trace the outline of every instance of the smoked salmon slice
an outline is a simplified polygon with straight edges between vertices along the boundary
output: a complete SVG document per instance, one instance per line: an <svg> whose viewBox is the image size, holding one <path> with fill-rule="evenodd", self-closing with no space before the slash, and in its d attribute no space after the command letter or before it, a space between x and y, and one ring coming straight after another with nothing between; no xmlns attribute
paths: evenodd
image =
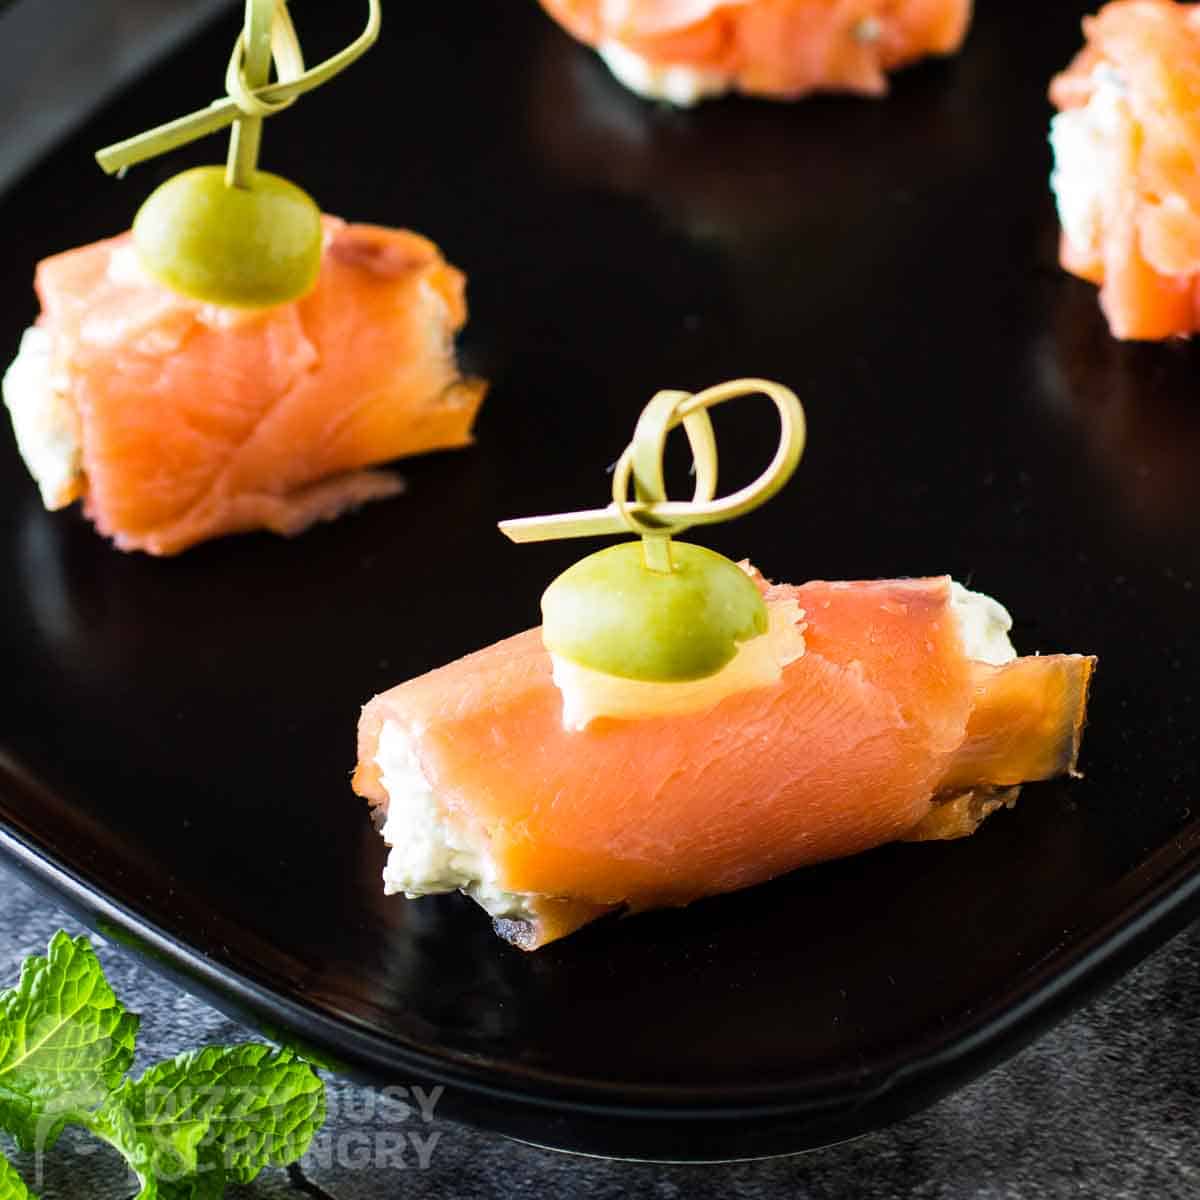
<svg viewBox="0 0 1200 1200"><path fill-rule="evenodd" d="M169 556L209 537L261 528L288 535L374 498L394 495L403 485L393 473L364 469L399 457L467 444L486 385L458 373L451 339L465 321L464 276L445 261L435 245L417 234L325 218L321 269L314 289L297 301L254 312L229 309L186 298L153 279L142 269L128 233L41 261L35 276L42 312L5 380L5 392L23 454L39 481L47 507L59 508L79 498L96 527L122 549Z"/></svg>
<svg viewBox="0 0 1200 1200"><path fill-rule="evenodd" d="M789 100L816 91L843 91L878 97L887 92L887 73L930 55L955 53L961 45L971 20L971 0L630 0L616 5L609 0L540 0L547 12L575 37L598 50L619 80L641 94L685 105L729 90Z"/></svg>
<svg viewBox="0 0 1200 1200"><path fill-rule="evenodd" d="M798 603L805 647L776 683L730 695L706 711L631 720L597 719L583 730L564 730L561 697L538 628L507 639L374 697L361 713L355 790L377 809L392 850L385 876L389 890L418 894L461 888L489 908L501 937L533 950L608 911L683 905L700 897L747 887L808 864L849 855L895 840L964 836L1000 804L1012 804L1019 783L1075 772L1094 657L1048 654L991 663L976 657L954 605L950 579L846 583L812 582L798 587L760 583L766 602Z"/></svg>
<svg viewBox="0 0 1200 1200"><path fill-rule="evenodd" d="M1066 270L1100 286L1100 303L1115 338L1154 340L1196 332L1200 322L1200 5L1161 0L1114 0L1083 22L1086 44L1067 69L1053 79L1049 96L1060 112L1052 121L1051 137L1056 163L1052 180L1062 225L1059 260Z"/></svg>

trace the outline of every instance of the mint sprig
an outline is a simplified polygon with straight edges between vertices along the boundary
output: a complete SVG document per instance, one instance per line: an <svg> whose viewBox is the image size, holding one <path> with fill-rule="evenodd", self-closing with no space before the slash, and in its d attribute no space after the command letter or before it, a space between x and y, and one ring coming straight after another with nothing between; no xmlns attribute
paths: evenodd
<svg viewBox="0 0 1200 1200"><path fill-rule="evenodd" d="M292 1051L253 1043L191 1051L152 1066L137 1079L128 1078L139 1020L115 996L87 939L60 932L51 940L47 957L26 959L17 988L0 993L0 1129L14 1136L22 1150L49 1150L66 1124L80 1125L118 1149L142 1184L137 1200L220 1200L227 1183L249 1183L266 1165L285 1165L302 1157L325 1118L325 1088L312 1066ZM34 1200L10 1164L0 1155L0 1200Z"/></svg>

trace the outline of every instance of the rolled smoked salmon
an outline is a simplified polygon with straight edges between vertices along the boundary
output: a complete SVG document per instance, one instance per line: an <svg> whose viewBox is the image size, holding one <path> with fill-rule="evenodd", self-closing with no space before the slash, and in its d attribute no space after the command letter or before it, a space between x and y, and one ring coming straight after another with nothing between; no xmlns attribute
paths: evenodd
<svg viewBox="0 0 1200 1200"><path fill-rule="evenodd" d="M409 232L325 219L321 269L315 286L299 300L256 311L227 309L187 298L156 281L143 270L128 234L56 255L39 263L35 282L43 310L4 382L22 453L38 480L48 509L62 507L79 498L95 526L121 548L169 556L207 538L256 528L289 534L403 487L393 473L364 469L399 457L467 444L486 385L458 373L451 338L465 321L464 279L429 240Z"/></svg>
<svg viewBox="0 0 1200 1200"><path fill-rule="evenodd" d="M731 90L781 99L793 99L815 91L842 91L877 97L887 92L887 73L930 55L950 55L960 48L971 20L971 0L633 0L616 6L603 0L541 0L544 8L572 35L598 50L618 79L640 94L684 105Z"/></svg>
<svg viewBox="0 0 1200 1200"><path fill-rule="evenodd" d="M1200 75L1200 5L1160 0L1115 0L1084 21L1086 45L1050 86L1050 98L1061 112L1053 119L1051 137L1057 163L1052 180L1062 224L1059 259L1066 270L1100 286L1100 302L1115 338L1153 340L1194 333L1200 326Z"/></svg>
<svg viewBox="0 0 1200 1200"><path fill-rule="evenodd" d="M771 586L756 576L766 602L798 605L805 649L775 684L730 695L706 711L631 720L598 719L582 730L563 729L563 704L539 630L528 630L372 698L361 715L354 789L379 811L392 852L385 873L388 889L413 895L461 888L487 907L502 938L532 950L609 911L683 905L700 897L747 887L808 864L848 855L895 840L969 835L994 808L1013 802L1018 784L1075 772L1094 659L1080 654L1014 658L1010 645L997 662L970 648L948 578Z"/></svg>

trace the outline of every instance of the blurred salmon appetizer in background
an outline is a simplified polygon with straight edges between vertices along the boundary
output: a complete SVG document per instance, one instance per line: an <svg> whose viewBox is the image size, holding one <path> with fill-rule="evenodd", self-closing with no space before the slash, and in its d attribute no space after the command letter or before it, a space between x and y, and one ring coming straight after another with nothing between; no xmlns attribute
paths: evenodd
<svg viewBox="0 0 1200 1200"><path fill-rule="evenodd" d="M370 500L396 494L404 484L394 473L365 469L398 457L466 444L486 385L459 375L452 337L465 321L464 276L444 260L434 243L413 233L324 218L319 272L311 290L296 300L260 309L238 309L191 298L160 282L143 267L129 233L59 254L40 262L35 282L42 309L2 384L19 447L49 510L81 500L88 518L120 548L169 556L205 539L259 528L290 535Z"/></svg>
<svg viewBox="0 0 1200 1200"><path fill-rule="evenodd" d="M949 55L960 49L971 18L972 0L576 0L541 0L544 9L575 37L596 49L621 83L643 96L686 106L731 91L780 99L793 99L815 91L839 91L879 97L887 92L887 74L929 55Z"/></svg>
<svg viewBox="0 0 1200 1200"><path fill-rule="evenodd" d="M1052 80L1049 97L1060 111L1050 125L1055 164L1052 180L1062 227L1060 258L1063 268L1100 286L1100 303L1115 338L1153 340L1194 333L1200 325L1200 5L1163 0L1115 0L1084 21L1086 44L1067 69Z"/></svg>

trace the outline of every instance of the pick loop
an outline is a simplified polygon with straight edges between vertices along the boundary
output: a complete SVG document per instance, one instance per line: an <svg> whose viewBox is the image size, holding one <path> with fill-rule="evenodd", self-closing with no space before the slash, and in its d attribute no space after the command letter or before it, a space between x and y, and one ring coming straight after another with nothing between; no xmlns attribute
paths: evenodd
<svg viewBox="0 0 1200 1200"><path fill-rule="evenodd" d="M643 537L647 567L661 571L670 571L669 538L695 525L718 523L746 514L772 498L790 479L803 454L807 429L803 408L794 392L781 384L755 377L724 382L694 394L681 391L660 391L642 411L632 441L619 458L613 476L612 501L606 508L500 521L501 532L517 543L630 532ZM770 464L755 481L721 499L715 499L718 473L717 446L708 409L733 398L763 393L774 402L780 418L780 441ZM682 424L693 455L696 481L692 501L670 501L665 494L663 459L668 434Z"/></svg>
<svg viewBox="0 0 1200 1200"><path fill-rule="evenodd" d="M285 0L247 0L245 25L236 42L225 74L226 96L200 110L104 148L96 153L97 162L107 174L122 173L130 166L173 150L236 122L238 126L231 144L230 172L241 185L257 156L257 122L290 106L300 96L323 84L357 60L378 38L381 20L380 0L368 0L368 21L362 33L348 47L306 71L296 33ZM273 83L267 83L272 58L279 78Z"/></svg>

